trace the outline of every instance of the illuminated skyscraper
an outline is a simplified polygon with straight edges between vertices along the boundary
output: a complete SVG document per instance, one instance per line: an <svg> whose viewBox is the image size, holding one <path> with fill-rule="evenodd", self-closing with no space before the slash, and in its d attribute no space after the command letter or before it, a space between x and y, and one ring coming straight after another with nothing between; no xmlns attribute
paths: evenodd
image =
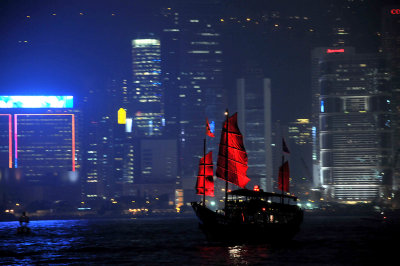
<svg viewBox="0 0 400 266"><path fill-rule="evenodd" d="M112 180L113 174L113 132L112 128L113 124L109 116L104 115L97 121L90 121L85 123L85 133L84 150L82 168L82 176L84 177L83 184L83 195L82 200L85 202L98 199L102 199L104 197L113 197L111 190L114 189Z"/></svg>
<svg viewBox="0 0 400 266"><path fill-rule="evenodd" d="M312 168L313 182L315 187L321 187L320 166L320 155L319 150L320 144L319 129L320 97L321 92L320 89L320 79L322 74L322 70L321 65L326 55L328 54L332 57L337 56L343 54L354 54L354 47L342 47L338 48L334 47L320 47L312 50L311 59L311 79L312 101L312 114L311 118L312 128L312 139L313 143L312 154Z"/></svg>
<svg viewBox="0 0 400 266"><path fill-rule="evenodd" d="M169 137L178 138L178 172L176 182L176 206L182 205L183 201L188 202L189 198L184 194L184 190L189 189L188 195L193 195L193 185L184 186L182 178L193 180L199 159L202 155L203 147L202 139L205 135L205 122L207 117L212 125L215 125L215 129L219 130L224 118L224 112L227 105L224 101L223 78L223 55L221 39L221 34L218 27L218 21L211 11L216 6L201 1L179 2L171 3L170 7L162 9L160 16L163 25L161 37L162 42L163 72L163 84L166 92L165 99L166 126ZM217 151L218 140L207 138L207 149ZM215 132L216 136L219 136L219 132Z"/></svg>
<svg viewBox="0 0 400 266"><path fill-rule="evenodd" d="M222 58L221 36L210 18L196 14L188 14L184 13L181 17L181 21L180 28L182 32L179 60L179 85L178 89L179 113L179 139L182 175L185 177L191 177L202 152L202 142L198 139L203 137L205 133L205 118L214 123L219 130L221 124L224 118L223 114L226 107L223 101ZM216 153L217 143L214 139L210 139L208 145L209 149L213 149Z"/></svg>
<svg viewBox="0 0 400 266"><path fill-rule="evenodd" d="M1 167L13 168L14 178L21 185L15 193L17 194L30 186L40 187L40 193L31 194L25 193L26 199L31 196L30 200L37 199L47 196L53 200L67 195L61 195L51 194L59 187L69 184L75 183L78 189L78 174L76 170L80 167L77 160L78 146L76 130L77 126L76 117L78 113L73 107L72 96L0 96L1 117L1 154L2 158ZM8 123L3 119L7 117ZM6 156L4 152L8 151Z"/></svg>
<svg viewBox="0 0 400 266"><path fill-rule="evenodd" d="M312 148L313 144L312 131L312 124L309 119L305 118L300 118L295 121L288 123L288 135L290 150L290 172L292 180L293 189L292 190L295 194L300 196L304 199L308 198L310 190L313 188L313 178L311 170L312 169L310 160L308 160L311 156Z"/></svg>
<svg viewBox="0 0 400 266"><path fill-rule="evenodd" d="M105 92L105 101L100 104L101 110L96 109L96 113L89 113L96 102L96 97L89 97L85 106L85 121L83 124L85 134L84 143L85 151L83 161L83 179L84 187L82 201L88 202L88 206L96 206L96 201L115 198L126 195L130 195L131 186L134 182L135 175L134 170L135 151L132 127L132 118L127 117L128 104L127 101L127 81L113 80L109 87Z"/></svg>
<svg viewBox="0 0 400 266"><path fill-rule="evenodd" d="M56 112L47 114L37 113L24 113L14 114L14 168L23 169L24 175L34 182L39 182L42 176L47 174L51 174L62 171L75 171L75 115L71 113Z"/></svg>
<svg viewBox="0 0 400 266"><path fill-rule="evenodd" d="M334 50L326 49L326 53L319 63L320 74L319 79L320 103L319 117L320 157L320 181L326 192L328 197L340 201L371 201L381 196L383 185L390 169L389 161L391 154L392 132L391 123L391 96L388 84L389 77L382 57L378 55L347 53L345 49Z"/></svg>
<svg viewBox="0 0 400 266"><path fill-rule="evenodd" d="M132 39L133 73L133 85L129 93L128 101L129 103L128 114L134 118L134 131L141 136L158 136L162 135L162 129L165 123L164 114L164 95L161 83L161 59L160 40L153 37L152 38Z"/></svg>
<svg viewBox="0 0 400 266"><path fill-rule="evenodd" d="M300 119L296 119L296 121L294 122L289 123L288 129L289 137L296 145L307 145L312 144L312 127L309 119L302 118Z"/></svg>
<svg viewBox="0 0 400 266"><path fill-rule="evenodd" d="M393 176L392 181L387 183L388 187L391 187L389 191L399 191L400 187L400 44L400 5L396 5L392 6L388 6L382 9L382 50L389 68L390 78L390 84L392 96L393 126L394 133L393 140L393 154L391 162L393 169ZM388 196L392 198L390 194Z"/></svg>

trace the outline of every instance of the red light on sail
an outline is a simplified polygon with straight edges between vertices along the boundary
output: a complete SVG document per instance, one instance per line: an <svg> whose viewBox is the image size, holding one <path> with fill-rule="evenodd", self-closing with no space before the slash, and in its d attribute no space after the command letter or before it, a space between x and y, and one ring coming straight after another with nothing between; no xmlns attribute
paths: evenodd
<svg viewBox="0 0 400 266"><path fill-rule="evenodd" d="M198 174L196 188L198 196L199 195L214 196L214 188L213 173L212 152L211 150L210 152L200 159L199 170ZM205 188L205 193L204 191Z"/></svg>
<svg viewBox="0 0 400 266"><path fill-rule="evenodd" d="M216 175L220 178L236 185L240 187L244 188L250 180L247 176L246 172L248 168L247 162L248 162L247 154L244 146L243 137L238 127L237 122L237 112L225 121L221 134L221 138L217 163L217 168Z"/></svg>

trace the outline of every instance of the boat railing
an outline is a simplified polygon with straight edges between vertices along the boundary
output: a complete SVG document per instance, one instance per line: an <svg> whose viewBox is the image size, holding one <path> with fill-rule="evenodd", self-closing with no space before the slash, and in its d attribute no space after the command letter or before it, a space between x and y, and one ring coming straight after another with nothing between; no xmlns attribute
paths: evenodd
<svg viewBox="0 0 400 266"><path fill-rule="evenodd" d="M275 194L274 195L262 196L257 196L259 195L254 196L240 195L230 195L230 197L228 197L228 202L234 202L234 204L237 204L242 202L259 201L271 203L284 203L289 205L297 201L297 197L287 196L282 197L281 195ZM287 200L285 203L285 199Z"/></svg>

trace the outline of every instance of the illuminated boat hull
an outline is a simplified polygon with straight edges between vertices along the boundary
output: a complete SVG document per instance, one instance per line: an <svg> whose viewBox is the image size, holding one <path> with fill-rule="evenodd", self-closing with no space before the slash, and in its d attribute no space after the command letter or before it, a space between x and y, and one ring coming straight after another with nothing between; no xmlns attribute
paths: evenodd
<svg viewBox="0 0 400 266"><path fill-rule="evenodd" d="M268 243L286 241L291 239L299 232L303 219L303 211L295 205L289 205L277 203L275 204L267 204L263 206L264 211L255 212L251 213L251 206L249 210L238 208L231 209L226 215L222 212L215 212L211 210L199 203L195 202L191 204L200 221L199 226L209 241L226 242L235 242Z"/></svg>

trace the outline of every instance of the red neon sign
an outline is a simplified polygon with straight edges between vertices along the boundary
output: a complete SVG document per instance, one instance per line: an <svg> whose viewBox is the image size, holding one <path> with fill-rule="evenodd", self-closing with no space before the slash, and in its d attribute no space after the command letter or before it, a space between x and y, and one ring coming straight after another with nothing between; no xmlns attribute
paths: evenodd
<svg viewBox="0 0 400 266"><path fill-rule="evenodd" d="M72 115L72 171L76 172L75 171L75 117L73 113Z"/></svg>
<svg viewBox="0 0 400 266"><path fill-rule="evenodd" d="M18 144L17 139L18 141L17 136L17 114L14 114L14 146L15 150L14 155L15 156L14 159L15 168L18 168L18 159L17 146Z"/></svg>
<svg viewBox="0 0 400 266"><path fill-rule="evenodd" d="M328 49L327 48L326 53L343 53L344 51L344 49Z"/></svg>
<svg viewBox="0 0 400 266"><path fill-rule="evenodd" d="M12 129L12 123L11 114L9 114L9 168L12 168L12 131L11 133Z"/></svg>
<svg viewBox="0 0 400 266"><path fill-rule="evenodd" d="M390 13L394 15L396 14L400 14L400 9L391 9Z"/></svg>

